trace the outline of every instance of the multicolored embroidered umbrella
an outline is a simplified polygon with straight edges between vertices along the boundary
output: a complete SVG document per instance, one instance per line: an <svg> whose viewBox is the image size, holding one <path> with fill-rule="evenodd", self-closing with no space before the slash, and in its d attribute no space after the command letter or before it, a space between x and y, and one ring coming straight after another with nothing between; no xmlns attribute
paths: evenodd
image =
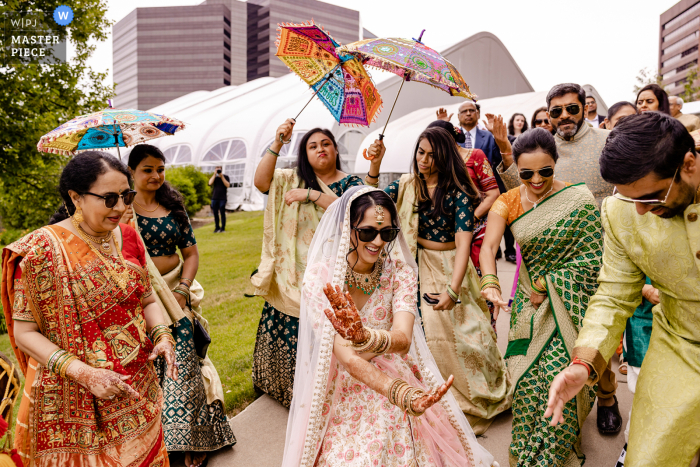
<svg viewBox="0 0 700 467"><path fill-rule="evenodd" d="M74 155L80 151L100 149L125 147L153 139L172 134L185 128L185 124L178 120L161 115L133 109L113 109L110 98L109 108L91 114L79 116L63 124L41 137L36 148L40 151L66 155Z"/></svg>
<svg viewBox="0 0 700 467"><path fill-rule="evenodd" d="M431 85L448 93L453 96L458 96L476 100L477 96L471 93L468 86L459 72L448 60L422 42L423 30L419 38L410 40L399 38L375 38L358 41L339 48L337 52L341 54L351 54L357 57L363 64L389 71L403 78L402 82L394 102L394 106L405 81L415 81ZM380 136L382 140L383 136L386 125ZM387 124L393 111L393 105Z"/></svg>
<svg viewBox="0 0 700 467"><path fill-rule="evenodd" d="M371 79L361 63L353 55L336 53L336 49L341 46L328 33L312 22L304 24L279 24L276 56L315 91L314 96L318 96L337 121L342 124L369 126L376 118L382 106L382 100ZM307 103L302 110L306 109Z"/></svg>

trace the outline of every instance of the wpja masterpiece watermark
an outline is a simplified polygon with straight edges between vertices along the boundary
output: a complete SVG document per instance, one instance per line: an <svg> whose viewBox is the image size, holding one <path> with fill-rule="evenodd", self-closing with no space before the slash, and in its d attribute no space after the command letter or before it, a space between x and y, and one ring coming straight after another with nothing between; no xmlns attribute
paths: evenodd
<svg viewBox="0 0 700 467"><path fill-rule="evenodd" d="M68 7L60 6L51 14L40 12L6 12L3 19L4 23L2 42L3 54L3 66L10 66L21 63L53 64L66 62L67 58L67 47L64 28L73 18L73 11Z"/></svg>

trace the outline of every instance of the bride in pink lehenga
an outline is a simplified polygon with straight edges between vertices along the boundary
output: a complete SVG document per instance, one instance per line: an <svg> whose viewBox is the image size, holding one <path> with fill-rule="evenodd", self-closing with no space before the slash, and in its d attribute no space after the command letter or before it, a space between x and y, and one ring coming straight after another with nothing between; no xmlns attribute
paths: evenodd
<svg viewBox="0 0 700 467"><path fill-rule="evenodd" d="M283 467L341 466L346 467L452 466L479 467L497 466L492 455L479 445L467 421L449 390L453 377L444 382L428 349L417 312L417 268L401 232L395 204L384 192L370 187L353 187L330 206L320 222L310 246L302 291L298 355Z"/></svg>

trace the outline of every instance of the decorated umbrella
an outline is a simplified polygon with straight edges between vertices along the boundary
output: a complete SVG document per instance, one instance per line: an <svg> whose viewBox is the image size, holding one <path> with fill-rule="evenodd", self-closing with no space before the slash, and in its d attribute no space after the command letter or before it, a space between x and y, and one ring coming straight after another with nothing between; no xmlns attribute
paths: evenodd
<svg viewBox="0 0 700 467"><path fill-rule="evenodd" d="M153 139L172 134L185 128L185 124L178 120L153 113L132 109L116 109L112 107L112 100L109 99L109 108L86 115L78 116L63 124L41 137L37 147L38 151L67 155L73 155L82 151L116 147L118 152L120 147L125 147Z"/></svg>
<svg viewBox="0 0 700 467"><path fill-rule="evenodd" d="M458 96L476 100L477 96L471 93L468 86L457 69L449 61L434 50L423 44L422 39L424 29L419 38L410 40L399 38L381 38L367 39L351 43L338 49L339 54L350 54L359 58L363 64L389 71L403 78L385 126L380 135L382 140L395 105L404 83L408 81L415 81L431 85L448 93L453 96Z"/></svg>
<svg viewBox="0 0 700 467"><path fill-rule="evenodd" d="M337 53L337 48L341 46L325 31L311 21L305 24L280 24L277 44L278 49L276 54L286 65L315 91L307 103L295 118L295 121L316 95L329 110L338 123L354 125L368 126L374 121L382 106L382 100L371 79L361 62L356 59L354 55Z"/></svg>

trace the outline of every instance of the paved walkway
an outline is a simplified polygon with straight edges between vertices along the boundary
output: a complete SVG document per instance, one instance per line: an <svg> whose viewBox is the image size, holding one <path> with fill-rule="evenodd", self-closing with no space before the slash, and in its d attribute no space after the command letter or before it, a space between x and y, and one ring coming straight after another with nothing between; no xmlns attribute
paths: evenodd
<svg viewBox="0 0 700 467"><path fill-rule="evenodd" d="M233 448L224 449L212 455L208 467L280 467L283 455L288 411L267 396L263 396L250 405L241 413L231 420L231 425L238 442ZM586 464L597 467L614 467L625 443L622 431L616 436L603 436L598 433L596 426L597 415L595 406L586 421L583 432L583 448L587 457ZM501 467L508 467L508 452L511 436L512 415L510 411L498 416L484 436L479 437L479 442L494 455ZM632 395L627 389L625 376L617 373L619 383L618 398L623 419L626 425L632 401ZM499 277L504 291L509 291L513 282L515 266L504 261L499 261ZM504 313L499 316L497 324L499 349L505 354L510 315ZM174 458L173 467L179 467L185 464ZM618 366L614 358L614 370Z"/></svg>

